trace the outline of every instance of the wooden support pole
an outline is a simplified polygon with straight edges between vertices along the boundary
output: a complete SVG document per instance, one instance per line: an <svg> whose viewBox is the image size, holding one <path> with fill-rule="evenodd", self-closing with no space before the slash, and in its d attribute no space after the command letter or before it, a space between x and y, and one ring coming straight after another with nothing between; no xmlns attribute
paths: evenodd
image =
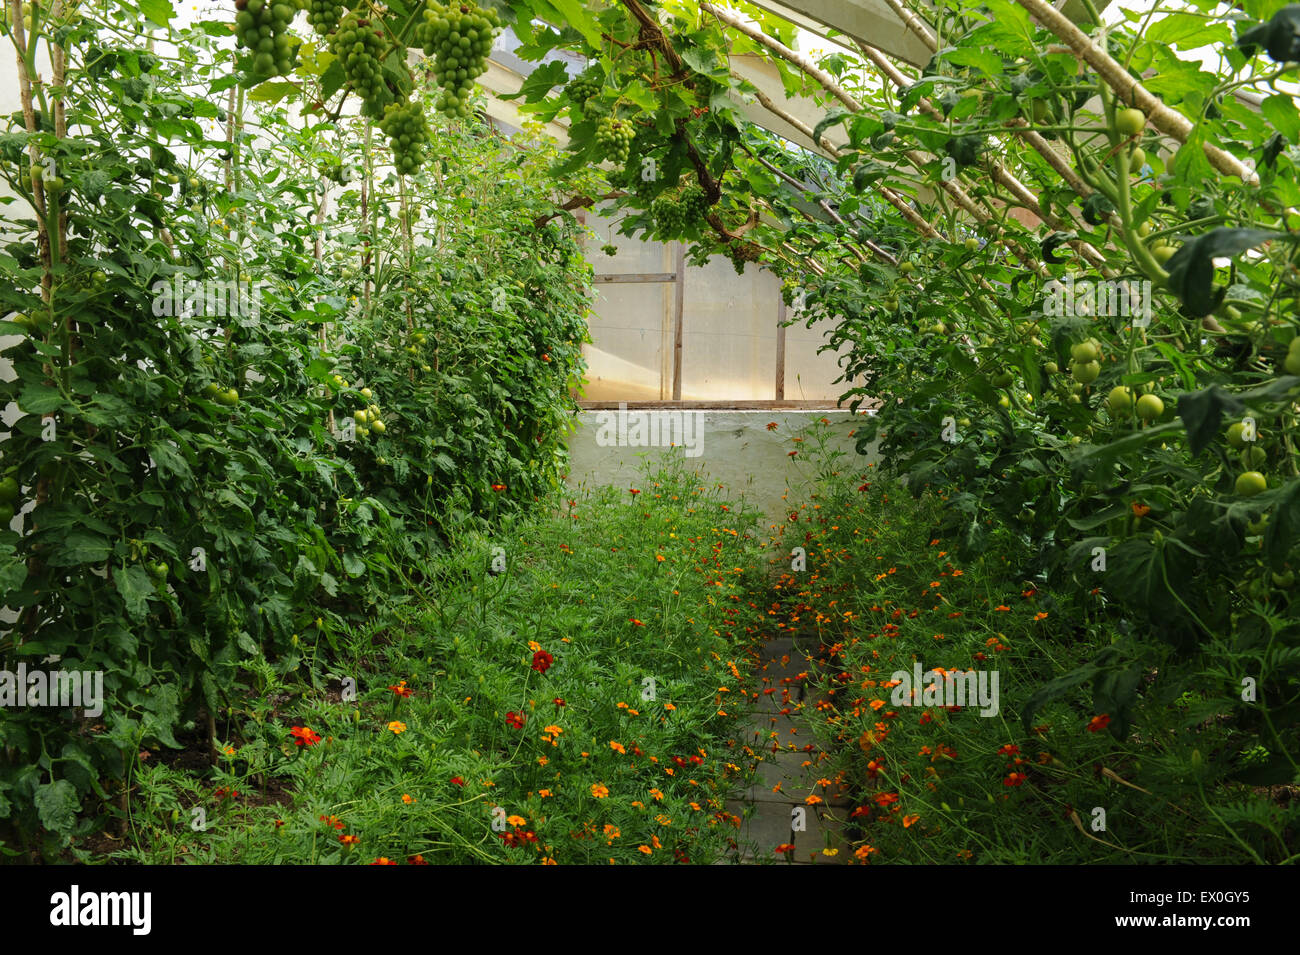
<svg viewBox="0 0 1300 955"><path fill-rule="evenodd" d="M685 247L681 242L677 242L675 252L675 283L674 320L673 389L673 400L680 401L682 397L682 363L685 273Z"/></svg>

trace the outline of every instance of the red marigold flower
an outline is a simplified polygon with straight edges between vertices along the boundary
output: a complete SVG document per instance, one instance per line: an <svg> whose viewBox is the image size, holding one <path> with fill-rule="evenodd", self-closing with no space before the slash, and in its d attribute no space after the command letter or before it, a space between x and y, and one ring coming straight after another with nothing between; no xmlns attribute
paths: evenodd
<svg viewBox="0 0 1300 955"><path fill-rule="evenodd" d="M776 430L779 426L777 422L769 422L766 426L766 430L772 431Z"/></svg>
<svg viewBox="0 0 1300 955"><path fill-rule="evenodd" d="M352 847L359 843L360 839L359 836L348 834L338 836L339 841L346 847Z"/></svg>
<svg viewBox="0 0 1300 955"><path fill-rule="evenodd" d="M450 780L451 784L455 785L462 788L465 784L462 778L458 776L453 776Z"/></svg>
<svg viewBox="0 0 1300 955"><path fill-rule="evenodd" d="M1014 744L1005 744L997 750L998 755L1011 755L1020 753L1020 748Z"/></svg>
<svg viewBox="0 0 1300 955"><path fill-rule="evenodd" d="M407 862L410 865L429 865L429 864L420 853L412 856L408 857Z"/></svg>
<svg viewBox="0 0 1300 955"><path fill-rule="evenodd" d="M380 857L373 861L370 865L397 865L397 863L385 857Z"/></svg>
<svg viewBox="0 0 1300 955"><path fill-rule="evenodd" d="M1003 781L1003 785L1010 787L1017 787L1023 784L1027 777L1024 773L1012 772Z"/></svg>
<svg viewBox="0 0 1300 955"><path fill-rule="evenodd" d="M1087 726L1087 731L1092 732L1097 732L1107 727L1110 721L1110 714L1102 714L1093 717Z"/></svg>
<svg viewBox="0 0 1300 955"><path fill-rule="evenodd" d="M531 668L543 674L552 666L554 659L552 654L544 650L540 650L534 653Z"/></svg>
<svg viewBox="0 0 1300 955"><path fill-rule="evenodd" d="M396 696L405 698L413 695L413 690L406 688L406 680L401 680L398 685L388 687Z"/></svg>
<svg viewBox="0 0 1300 955"><path fill-rule="evenodd" d="M561 707L565 706L565 699L557 697L553 701L554 705Z"/></svg>
<svg viewBox="0 0 1300 955"><path fill-rule="evenodd" d="M789 843L777 845L774 849L774 854L782 854L793 853L796 849L796 845Z"/></svg>
<svg viewBox="0 0 1300 955"><path fill-rule="evenodd" d="M320 742L321 737L308 727L292 727L290 731L296 745L300 747L305 746L311 746Z"/></svg>
<svg viewBox="0 0 1300 955"><path fill-rule="evenodd" d="M629 493L635 496L639 494L641 490L634 488L630 488Z"/></svg>
<svg viewBox="0 0 1300 955"><path fill-rule="evenodd" d="M513 711L509 711L506 716L506 722L509 727L516 729L522 729L525 722L525 717L521 714Z"/></svg>
<svg viewBox="0 0 1300 955"><path fill-rule="evenodd" d="M492 484L491 489L496 492L500 492L506 490L507 485L499 484Z"/></svg>

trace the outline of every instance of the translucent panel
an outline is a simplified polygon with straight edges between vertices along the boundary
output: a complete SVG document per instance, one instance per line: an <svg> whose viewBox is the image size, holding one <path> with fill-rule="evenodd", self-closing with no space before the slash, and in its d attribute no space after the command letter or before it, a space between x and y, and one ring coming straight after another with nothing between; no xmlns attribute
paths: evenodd
<svg viewBox="0 0 1300 955"><path fill-rule="evenodd" d="M834 400L851 386L845 383L833 384L843 372L838 364L839 356L848 354L849 346L843 343L837 351L818 352L827 342L827 334L833 330L835 323L823 319L807 329L803 324L795 324L786 328L786 349L784 397L789 400Z"/></svg>
<svg viewBox="0 0 1300 955"><path fill-rule="evenodd" d="M618 235L618 220L588 211L583 219L592 233L586 253L598 277L593 313L588 322L593 343L584 348L588 363L586 386L581 398L592 401L653 401L673 398L676 288L674 281L599 281L600 275L647 279L674 272L677 246ZM727 258L717 257L704 266L686 266L683 293L682 375L681 398L688 401L736 402L775 399L781 283L774 274L751 263L740 276ZM835 399L846 387L832 383L840 374L834 353L817 354L831 322L807 329L797 325L786 330L785 399L820 401ZM615 246L616 255L606 255L605 245Z"/></svg>
<svg viewBox="0 0 1300 955"><path fill-rule="evenodd" d="M715 258L704 267L687 269L683 321L682 396L683 400L754 400L774 398L780 282L772 273L748 264L743 275L737 275L729 259Z"/></svg>
<svg viewBox="0 0 1300 955"><path fill-rule="evenodd" d="M583 347L588 364L586 389L582 397L587 400L614 401L658 400L671 397L670 378L672 283L653 284L605 284L597 287L598 294L589 323L592 343Z"/></svg>

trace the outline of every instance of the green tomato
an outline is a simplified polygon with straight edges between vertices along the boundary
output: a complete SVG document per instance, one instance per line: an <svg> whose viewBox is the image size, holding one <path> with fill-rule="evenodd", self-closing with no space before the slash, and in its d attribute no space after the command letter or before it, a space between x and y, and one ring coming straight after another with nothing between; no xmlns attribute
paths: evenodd
<svg viewBox="0 0 1300 955"><path fill-rule="evenodd" d="M1130 155L1131 168L1134 173L1138 173L1146 163L1146 156L1144 150L1140 147L1135 147Z"/></svg>
<svg viewBox="0 0 1300 955"><path fill-rule="evenodd" d="M371 428L376 434L384 434L386 427L382 420L377 420L372 423Z"/></svg>
<svg viewBox="0 0 1300 955"><path fill-rule="evenodd" d="M1075 361L1071 367L1071 375L1075 381L1085 385L1094 381L1099 377L1101 369L1098 360L1083 362Z"/></svg>
<svg viewBox="0 0 1300 955"><path fill-rule="evenodd" d="M1095 362L1100 360L1101 356L1099 348L1090 340L1084 342L1078 343L1072 346L1071 351L1072 358L1079 363Z"/></svg>
<svg viewBox="0 0 1300 955"><path fill-rule="evenodd" d="M1235 422L1227 429L1227 439L1230 445L1236 449L1241 449L1246 446L1247 442L1244 436L1245 426L1243 422ZM1259 436L1258 431L1255 436L1256 440Z"/></svg>
<svg viewBox="0 0 1300 955"><path fill-rule="evenodd" d="M1156 262L1163 265L1166 262L1175 254L1176 250L1172 245L1162 245L1151 249L1151 253Z"/></svg>
<svg viewBox="0 0 1300 955"><path fill-rule="evenodd" d="M1164 402L1155 394L1145 394L1137 399L1136 406L1138 417L1145 421L1150 422L1156 420L1164 413Z"/></svg>
<svg viewBox="0 0 1300 955"><path fill-rule="evenodd" d="M964 247L967 251L972 252L976 251L980 248L979 240L973 237L968 237L964 242Z"/></svg>
<svg viewBox="0 0 1300 955"><path fill-rule="evenodd" d="M898 270L901 274L908 275L914 273L915 269L915 265L909 261L904 261L899 263Z"/></svg>
<svg viewBox="0 0 1300 955"><path fill-rule="evenodd" d="M1134 407L1134 395L1132 389L1122 386L1117 386L1110 391L1107 400L1107 404L1112 414L1117 417L1129 415Z"/></svg>
<svg viewBox="0 0 1300 955"><path fill-rule="evenodd" d="M1117 111L1115 119L1115 129L1119 136L1126 139L1138 135L1146 127L1146 115L1140 110L1133 107Z"/></svg>
<svg viewBox="0 0 1300 955"><path fill-rule="evenodd" d="M1011 386L1014 381L1014 376L1012 372L1003 370L996 375L990 380L995 388L1005 388Z"/></svg>
<svg viewBox="0 0 1300 955"><path fill-rule="evenodd" d="M1293 348L1289 350L1284 362L1284 368L1290 375L1300 375L1300 350ZM1300 341L1299 337L1293 341Z"/></svg>
<svg viewBox="0 0 1300 955"><path fill-rule="evenodd" d="M1251 497L1263 492L1267 489L1267 480L1261 472L1253 470L1243 472L1236 480L1235 489L1237 494L1244 497Z"/></svg>
<svg viewBox="0 0 1300 955"><path fill-rule="evenodd" d="M9 504L16 500L19 494L20 488L15 478L11 477L5 477L0 483L0 503Z"/></svg>
<svg viewBox="0 0 1300 955"><path fill-rule="evenodd" d="M1059 373L1059 368L1056 362L1050 361L1044 364L1044 369L1049 375L1053 375Z"/></svg>
<svg viewBox="0 0 1300 955"><path fill-rule="evenodd" d="M1246 447L1241 453L1240 459L1244 467L1248 470L1257 470L1265 465L1267 461L1267 453L1264 449L1257 446Z"/></svg>
<svg viewBox="0 0 1300 955"><path fill-rule="evenodd" d="M999 406L1005 409L1009 409L1011 405L1008 395L1003 394L998 401Z"/></svg>

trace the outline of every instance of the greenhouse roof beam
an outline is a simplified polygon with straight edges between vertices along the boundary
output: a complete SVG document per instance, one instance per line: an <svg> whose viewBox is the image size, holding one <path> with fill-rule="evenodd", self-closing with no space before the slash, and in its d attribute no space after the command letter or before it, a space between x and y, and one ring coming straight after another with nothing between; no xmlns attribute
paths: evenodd
<svg viewBox="0 0 1300 955"><path fill-rule="evenodd" d="M922 66L931 59L932 53L923 41L908 29L883 0L784 0L753 0L756 6L812 32L823 34L829 28L882 50L892 56L915 66Z"/></svg>

